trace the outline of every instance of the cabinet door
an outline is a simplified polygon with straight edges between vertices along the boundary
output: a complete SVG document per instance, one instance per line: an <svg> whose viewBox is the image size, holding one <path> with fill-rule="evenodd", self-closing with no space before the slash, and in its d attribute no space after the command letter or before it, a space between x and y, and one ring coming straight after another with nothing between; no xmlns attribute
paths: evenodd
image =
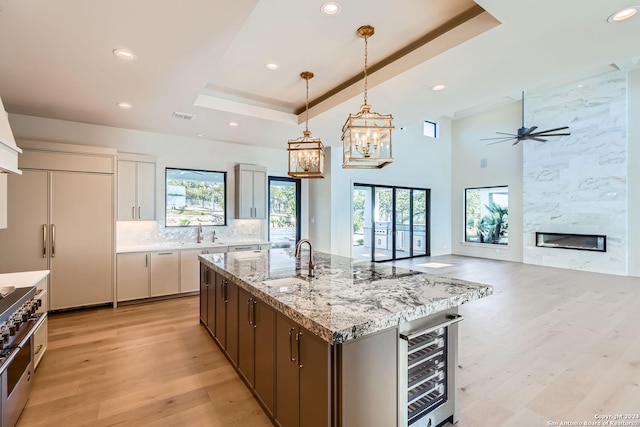
<svg viewBox="0 0 640 427"><path fill-rule="evenodd" d="M179 253L177 252L151 252L151 296L159 296L179 293Z"/></svg>
<svg viewBox="0 0 640 427"><path fill-rule="evenodd" d="M236 212L237 218L244 219L249 219L254 217L253 214L253 171L242 170L239 174L239 182L235 182L239 189L237 196L238 198L238 212Z"/></svg>
<svg viewBox="0 0 640 427"><path fill-rule="evenodd" d="M255 382L254 386L257 393L272 414L274 410L274 374L275 314L275 310L263 302L254 300L255 318L254 322L255 340Z"/></svg>
<svg viewBox="0 0 640 427"><path fill-rule="evenodd" d="M139 220L155 220L155 163L137 162L137 207L136 218Z"/></svg>
<svg viewBox="0 0 640 427"><path fill-rule="evenodd" d="M255 348L254 339L253 310L253 305L254 299L244 289L239 289L239 303L238 308L239 312L238 321L238 369L252 386L254 385L254 352Z"/></svg>
<svg viewBox="0 0 640 427"><path fill-rule="evenodd" d="M254 213L253 218L262 219L266 219L267 195L267 179L266 172L254 171L253 174L253 199Z"/></svg>
<svg viewBox="0 0 640 427"><path fill-rule="evenodd" d="M38 367L39 363L47 349L48 345L48 317L44 321L33 334L33 344L34 348L33 352L34 370Z"/></svg>
<svg viewBox="0 0 640 427"><path fill-rule="evenodd" d="M227 311L226 322L227 327L226 332L226 350L234 365L237 365L238 357L238 305L239 297L238 293L239 289L237 285L230 281L229 280L227 287L227 297L228 301L226 307Z"/></svg>
<svg viewBox="0 0 640 427"><path fill-rule="evenodd" d="M150 296L149 279L149 253L123 253L117 255L117 301L124 301L143 298L147 298Z"/></svg>
<svg viewBox="0 0 640 427"><path fill-rule="evenodd" d="M199 249L192 250L180 250L180 291L181 293L198 291L199 287L199 268L200 262L198 257L203 251Z"/></svg>
<svg viewBox="0 0 640 427"><path fill-rule="evenodd" d="M117 219L121 221L130 220L135 220L137 217L137 209L136 194L137 190L136 181L136 162L130 161L118 161L118 212Z"/></svg>
<svg viewBox="0 0 640 427"><path fill-rule="evenodd" d="M23 271L44 270L48 269L48 256L49 252L48 243L49 234L48 215L48 172L37 170L23 170L23 175L10 174L7 178L8 185L7 214L8 228L0 230L0 273Z"/></svg>
<svg viewBox="0 0 640 427"><path fill-rule="evenodd" d="M209 271L208 267L201 263L200 268L200 319L203 324L207 326L207 315L208 309L207 305L208 289L208 283L207 283Z"/></svg>
<svg viewBox="0 0 640 427"><path fill-rule="evenodd" d="M218 274L213 270L209 268L208 276L207 299L207 326L211 333L215 336L216 314L216 287L215 285Z"/></svg>
<svg viewBox="0 0 640 427"><path fill-rule="evenodd" d="M300 426L311 427L330 427L330 345L302 327L299 327L298 341L300 352L298 356L299 374L299 396Z"/></svg>
<svg viewBox="0 0 640 427"><path fill-rule="evenodd" d="M4 229L7 228L7 203L8 199L7 194L7 190L8 174L0 172L0 229Z"/></svg>
<svg viewBox="0 0 640 427"><path fill-rule="evenodd" d="M297 324L279 313L276 313L276 401L275 418L282 427L297 427L299 416L299 394L298 390L299 386L297 357L297 347L295 339L297 332Z"/></svg>
<svg viewBox="0 0 640 427"><path fill-rule="evenodd" d="M227 287L228 281L221 274L217 274L215 282L216 304L216 311L215 336L222 348L226 348L226 316L227 294Z"/></svg>
<svg viewBox="0 0 640 427"><path fill-rule="evenodd" d="M113 234L113 176L106 174L56 171L51 173L51 203L50 300L52 309L59 309L108 303L113 301L113 265L114 261Z"/></svg>

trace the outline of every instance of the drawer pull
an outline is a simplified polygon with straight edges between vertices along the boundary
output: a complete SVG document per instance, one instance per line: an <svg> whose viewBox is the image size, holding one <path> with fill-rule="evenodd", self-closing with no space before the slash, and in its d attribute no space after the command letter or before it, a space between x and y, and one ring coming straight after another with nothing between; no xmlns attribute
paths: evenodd
<svg viewBox="0 0 640 427"><path fill-rule="evenodd" d="M34 355L36 355L42 350L43 346L43 344L39 344L34 352Z"/></svg>

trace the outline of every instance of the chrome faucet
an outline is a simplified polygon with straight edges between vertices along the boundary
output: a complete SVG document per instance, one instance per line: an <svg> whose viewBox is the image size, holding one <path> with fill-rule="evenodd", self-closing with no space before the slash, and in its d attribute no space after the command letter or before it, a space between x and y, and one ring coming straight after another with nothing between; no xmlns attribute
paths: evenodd
<svg viewBox="0 0 640 427"><path fill-rule="evenodd" d="M198 223L197 228L197 239L196 237L197 243L201 243L203 238L202 233L202 227L201 223Z"/></svg>
<svg viewBox="0 0 640 427"><path fill-rule="evenodd" d="M302 244L307 243L309 246L309 262L308 267L309 265L308 277L314 277L313 271L314 273L315 266L313 263L313 251L311 242L307 239L302 239L296 243L295 254L294 256L297 258L300 258L300 249L302 245Z"/></svg>

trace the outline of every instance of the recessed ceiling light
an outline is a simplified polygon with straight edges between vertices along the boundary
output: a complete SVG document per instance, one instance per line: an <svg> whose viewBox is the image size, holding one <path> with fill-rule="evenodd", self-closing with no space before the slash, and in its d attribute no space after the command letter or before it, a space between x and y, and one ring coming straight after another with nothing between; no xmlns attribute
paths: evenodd
<svg viewBox="0 0 640 427"><path fill-rule="evenodd" d="M112 52L114 55L122 59L127 60L136 60L137 56L131 51L126 49L120 48L118 49L114 49Z"/></svg>
<svg viewBox="0 0 640 427"><path fill-rule="evenodd" d="M132 107L132 105L130 103L126 102L118 102L116 105L121 109L131 109Z"/></svg>
<svg viewBox="0 0 640 427"><path fill-rule="evenodd" d="M442 91L447 87L443 84L437 84L433 86L432 85L431 90L435 92Z"/></svg>
<svg viewBox="0 0 640 427"><path fill-rule="evenodd" d="M640 6L633 6L627 7L621 10L616 12L608 17L607 21L611 23L623 21L630 18L635 15L640 7Z"/></svg>
<svg viewBox="0 0 640 427"><path fill-rule="evenodd" d="M229 122L228 125L232 127L237 127L238 125L238 123L236 122Z"/></svg>
<svg viewBox="0 0 640 427"><path fill-rule="evenodd" d="M276 63L272 62L265 64L265 67L270 70L277 70L279 67L280 66Z"/></svg>
<svg viewBox="0 0 640 427"><path fill-rule="evenodd" d="M336 2L327 2L322 5L321 10L324 15L328 15L330 16L339 14L341 10L341 6Z"/></svg>

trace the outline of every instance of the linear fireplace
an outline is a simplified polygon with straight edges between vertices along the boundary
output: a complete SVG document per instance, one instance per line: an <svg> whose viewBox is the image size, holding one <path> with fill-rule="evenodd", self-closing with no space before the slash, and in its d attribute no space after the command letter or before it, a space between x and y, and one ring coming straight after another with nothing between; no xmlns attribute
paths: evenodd
<svg viewBox="0 0 640 427"><path fill-rule="evenodd" d="M568 249L585 250L589 251L606 252L606 235L600 235L575 234L563 233L556 233L536 232L536 247L544 247Z"/></svg>

